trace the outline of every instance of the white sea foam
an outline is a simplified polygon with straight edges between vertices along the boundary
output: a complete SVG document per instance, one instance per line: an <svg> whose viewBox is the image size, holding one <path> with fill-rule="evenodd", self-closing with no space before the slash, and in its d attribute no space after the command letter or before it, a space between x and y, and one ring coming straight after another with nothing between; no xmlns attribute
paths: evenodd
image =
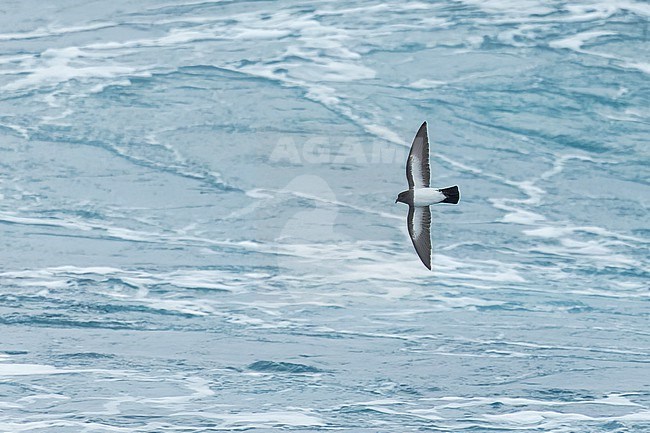
<svg viewBox="0 0 650 433"><path fill-rule="evenodd" d="M555 9L546 4L546 2L539 0L462 0L462 3L477 7L484 11L491 13L505 13L513 15L518 15L526 17L533 15L546 15L554 11Z"/></svg>
<svg viewBox="0 0 650 433"><path fill-rule="evenodd" d="M637 267L637 261L631 257L612 251L613 246L621 245L620 242L632 242L645 243L644 239L636 237L618 234L598 227L566 227L546 226L533 229L524 230L523 233L530 236L553 240L557 240L558 244L552 245L539 245L535 248L541 252L574 258L591 258L594 264L600 266ZM601 239L593 240L580 240L569 237L580 233L597 234Z"/></svg>
<svg viewBox="0 0 650 433"><path fill-rule="evenodd" d="M650 75L650 63L634 61L623 61L622 64L623 67L631 69L635 69L644 73Z"/></svg>
<svg viewBox="0 0 650 433"><path fill-rule="evenodd" d="M628 414L617 417L614 418L621 421L646 423L650 422L650 410L645 410L636 413Z"/></svg>
<svg viewBox="0 0 650 433"><path fill-rule="evenodd" d="M225 246L247 249L255 244L244 242L232 242L184 235L179 233L178 235L158 232L150 232L115 226L102 222L71 217L39 217L39 218L20 216L13 212L0 212L0 222L4 222L32 226L56 227L73 230L80 230L90 237L104 237L129 241L153 243L165 243L181 245L206 246Z"/></svg>
<svg viewBox="0 0 650 433"><path fill-rule="evenodd" d="M638 110L628 108L621 112L608 109L599 110L598 114L610 120L619 121L641 123L646 123L648 118L649 113Z"/></svg>
<svg viewBox="0 0 650 433"><path fill-rule="evenodd" d="M333 15L355 15L353 14L364 15L373 14L378 12L383 13L387 12L396 13L413 10L417 11L422 10L430 11L435 8L435 5L428 3L413 1L394 4L387 4L383 3L377 4L368 4L351 7L339 7L323 9L319 9L317 13L324 16ZM324 6L326 7L331 6L326 4Z"/></svg>
<svg viewBox="0 0 650 433"><path fill-rule="evenodd" d="M401 136L397 134L388 128L380 125L372 124L364 124L365 129L372 134L385 140L394 143L405 146L410 146L410 144L404 140Z"/></svg>
<svg viewBox="0 0 650 433"><path fill-rule="evenodd" d="M368 406L368 409L385 414L392 415L400 417L404 416L409 417L431 421L439 421L444 419L444 418L435 414L435 411L429 410L414 409L406 411L402 410L395 410L388 408L384 406Z"/></svg>
<svg viewBox="0 0 650 433"><path fill-rule="evenodd" d="M503 204L503 200L498 200L495 199L491 200L496 208L509 211L502 219L503 222L524 225L534 225L546 219L545 217L537 213L521 209Z"/></svg>
<svg viewBox="0 0 650 433"><path fill-rule="evenodd" d="M32 31L17 33L8 33L0 34L0 41L7 41L29 39L43 38L68 34L98 30L106 28L115 27L117 24L113 22L99 22L99 23L77 26L62 27L40 28Z"/></svg>
<svg viewBox="0 0 650 433"><path fill-rule="evenodd" d="M547 429L555 428L564 425L575 425L575 423L590 422L605 422L626 421L645 422L650 421L650 411L642 411L634 413L617 416L592 416L576 413L545 411L525 410L510 413L500 414L484 414L483 418L491 423L492 427L499 426L517 426L517 428L526 426Z"/></svg>
<svg viewBox="0 0 650 433"><path fill-rule="evenodd" d="M219 420L221 420L220 428L236 428L241 429L264 428L293 427L321 427L326 425L325 421L308 411L298 410L293 411L287 410L285 411L251 412L223 413L199 412L179 412L170 415L174 417L183 416L198 417Z"/></svg>
<svg viewBox="0 0 650 433"><path fill-rule="evenodd" d="M220 300L211 298L209 294L203 296L195 294L190 298L184 293L184 289L210 291L215 290L233 293L237 293L255 290L270 276L262 273L246 273L211 270L197 270L193 269L170 272L153 273L142 271L132 271L106 267L86 267L63 266L59 267L5 272L0 275L16 289L26 290L23 296L38 290L39 296L58 298L66 295L66 291L74 289L77 279L94 280L95 284L85 289L112 299L117 302L144 305L154 310L166 311L193 316L218 316L231 323L254 326L268 326L263 320L236 313L224 311L224 303ZM156 289L161 286L169 286L163 293L159 293ZM45 286L57 291L53 293L40 290ZM127 287L117 282L122 281Z"/></svg>
<svg viewBox="0 0 650 433"><path fill-rule="evenodd" d="M367 406L371 406L394 405L398 405L405 404L405 401L395 399L391 398L387 398L385 399L381 399L368 401L358 402L353 402L342 405L342 407Z"/></svg>
<svg viewBox="0 0 650 433"><path fill-rule="evenodd" d="M645 2L641 2L626 0L591 0L593 1L582 3L581 2L565 4L563 8L570 14L565 20L568 21L588 21L608 18L617 13L623 11L631 12L641 16L650 16L650 6Z"/></svg>
<svg viewBox="0 0 650 433"><path fill-rule="evenodd" d="M408 84L408 88L409 87L416 89L431 89L443 86L449 84L444 81L424 79L420 79Z"/></svg>
<svg viewBox="0 0 650 433"><path fill-rule="evenodd" d="M89 55L77 47L68 47L59 49L48 49L40 55L40 65L35 64L30 68L22 70L29 73L26 77L18 79L2 87L6 91L12 91L44 86L52 86L75 79L99 78L103 79L126 75L133 76L149 76L148 71L139 71L135 68L130 66L122 66L109 64L97 66L87 66L78 62Z"/></svg>
<svg viewBox="0 0 650 433"><path fill-rule="evenodd" d="M188 377L172 378L180 383L185 387L189 389L192 393L188 395L161 397L141 398L135 399L139 402L145 404L168 405L177 409L179 404L185 404L197 400L213 396L215 393L210 386L210 381L200 377L192 376Z"/></svg>
<svg viewBox="0 0 650 433"><path fill-rule="evenodd" d="M59 121L63 119L64 119L74 113L72 109L66 109L64 110L58 114L51 116L43 116L42 119L42 123L46 124L59 125L69 125L69 124L61 122Z"/></svg>
<svg viewBox="0 0 650 433"><path fill-rule="evenodd" d="M273 195L269 194L263 191L265 190L261 188L257 188L252 190L246 191L246 195L252 198L261 199L270 199L274 197Z"/></svg>
<svg viewBox="0 0 650 433"><path fill-rule="evenodd" d="M131 271L108 267L91 267L85 268L66 266L61 267L5 272L0 275L16 287L33 290L48 287L54 290L63 290L77 277L95 279L99 284L94 286L97 293L123 300L147 305L152 308L200 316L224 314L216 301L197 297L190 299L178 297L181 289L219 290L236 293L254 290L267 281L280 280L285 284L292 285L291 278L283 276L272 277L263 273L250 273L246 278L226 271L210 270L181 270L173 272L154 273L141 271ZM382 282L379 287L372 283L365 292L347 294L353 297L382 297L389 300L412 295L413 287L403 285L402 281L422 278L424 282L431 277L430 273L408 258L412 258L411 254L404 253L404 258L395 257L391 244L363 243L339 243L331 245L317 244L256 244L251 247L301 261L312 261L317 256L323 270L323 273L314 273L301 280L305 284L336 284L360 280ZM455 281L462 286L475 287L474 281L484 282L489 281L507 284L524 282L517 269L496 261L457 260L447 256L435 255L434 262L439 265L436 274L448 281ZM500 305L500 301L490 301L473 297L439 295L434 298L440 309L473 309L477 307ZM291 305L337 306L338 291L322 292L306 292L292 301ZM152 292L153 288L168 284L178 290L162 296ZM267 325L250 317L236 317L232 315L230 320L256 325ZM108 278L120 280L134 288L127 290L121 286L105 285ZM252 306L277 309L289 304L279 302L275 306L265 303L256 303ZM385 285L387 281L399 284ZM412 261L413 266L404 266Z"/></svg>
<svg viewBox="0 0 650 433"><path fill-rule="evenodd" d="M0 419L0 430L8 432L50 431L60 429L79 431L88 430L92 431L129 433L133 431L133 427L121 427L109 425L105 422L93 422L88 420L78 421L73 421L57 419L49 419L42 421L30 421L26 420L21 422L14 422L14 420L4 421ZM150 425L153 430L159 430L161 426L155 426L159 423L145 423L142 428L149 428ZM70 413L63 415L73 419L76 414Z"/></svg>
<svg viewBox="0 0 650 433"><path fill-rule="evenodd" d="M327 274L329 282L370 281L398 282L430 279L433 275L412 259L412 254L406 251L397 255L390 244L384 245L373 243L366 244L360 243L339 243L334 245L314 244L278 244L278 253L308 260L318 257L319 262L323 267L330 261L337 265L337 272ZM508 283L521 283L525 281L516 266L492 260L484 260L459 259L446 255L434 254L433 260L436 265L433 273L447 281L455 281L463 285L470 284L474 281ZM394 289L401 290L399 286Z"/></svg>
<svg viewBox="0 0 650 433"><path fill-rule="evenodd" d="M467 341L484 345L497 344L500 346L509 346L548 350L563 350L571 352L579 351L584 352L633 355L644 356L648 356L648 353L644 349L634 350L621 349L616 347L597 347L573 345L563 345L539 344L530 342L520 341L496 340L483 340L461 337L458 340Z"/></svg>
<svg viewBox="0 0 650 433"><path fill-rule="evenodd" d="M45 375L70 374L83 373L103 372L103 370L83 369L68 369L60 368L48 365L21 363L0 363L0 377L7 376L22 376Z"/></svg>
<svg viewBox="0 0 650 433"><path fill-rule="evenodd" d="M437 409L453 409L469 407L499 404L510 406L568 406L591 405L623 406L632 407L644 407L621 394L611 394L602 398L592 399L570 400L544 400L516 397L476 397L472 398L447 396L447 397L424 399L444 402L444 404L435 407Z"/></svg>
<svg viewBox="0 0 650 433"><path fill-rule="evenodd" d="M566 154L557 156L552 168L544 172L540 176L540 180L546 180L561 173L564 169L567 162L573 160L584 161L593 163L597 164L601 164L610 163L609 161L602 161L595 159L589 155L579 154Z"/></svg>
<svg viewBox="0 0 650 433"><path fill-rule="evenodd" d="M307 98L322 104L348 118L375 136L400 145L408 145L399 135L384 126L375 124L360 115L340 97L333 85L338 82L347 82L374 78L376 74L374 70L363 64L361 54L352 50L346 42L351 38L351 30L324 24L316 18L316 14L305 14L301 16L283 13L276 13L268 20L261 20L258 14L248 14L236 17L241 21L257 23L263 27L274 26L274 28L287 31L295 38L295 42L287 48L281 56L261 62L247 64L243 66L235 65L222 65L223 67L252 76L265 78L280 82L284 85L304 89Z"/></svg>
<svg viewBox="0 0 650 433"><path fill-rule="evenodd" d="M39 226L47 226L68 228L72 228L87 231L93 229L82 221L66 220L54 218L36 218L19 216L13 213L4 212L0 214L0 220L4 222Z"/></svg>
<svg viewBox="0 0 650 433"><path fill-rule="evenodd" d="M68 400L72 399L68 396L58 394L36 394L23 397L17 400L19 402L24 402L29 404L36 402L40 400L49 400L47 401L56 400Z"/></svg>
<svg viewBox="0 0 650 433"><path fill-rule="evenodd" d="M616 32L601 30L594 30L580 33L558 40L549 42L549 46L553 48L568 49L584 54L609 60L620 68L636 70L646 74L650 74L650 63L644 62L640 62L636 59L631 59L612 54L591 50L587 50L582 47L588 42L606 36L616 36Z"/></svg>
<svg viewBox="0 0 650 433"><path fill-rule="evenodd" d="M41 283L33 281L44 279L46 284L58 284L72 277L94 277L102 279L109 277L119 278L128 283L137 286L168 284L176 287L211 290L233 290L238 287L246 284L239 273L230 273L226 271L192 269L169 272L153 273L142 271L133 271L110 267L89 267L61 266L56 267L28 270L1 272L0 276L7 278L13 278L16 284L27 287L39 285ZM250 278L261 279L267 278L269 274L259 273L247 273Z"/></svg>
<svg viewBox="0 0 650 433"><path fill-rule="evenodd" d="M0 123L0 127L6 128L10 130L14 131L20 136L26 139L30 138L30 129L19 125L4 123Z"/></svg>
<svg viewBox="0 0 650 433"><path fill-rule="evenodd" d="M547 411L535 411L529 410L503 414L484 414L484 418L492 422L497 422L505 424L526 425L536 425L548 420L575 421L593 420L594 418L581 414L563 413ZM551 427L555 423L543 423L543 427Z"/></svg>
<svg viewBox="0 0 650 433"><path fill-rule="evenodd" d="M5 85L4 90L22 90L36 86L52 86L74 79L102 79L103 83L95 84L91 92L97 92L114 82L122 83L134 76L151 76L152 65L132 66L121 66L113 60L110 64L94 65L86 64L90 58L109 58L116 59L130 50L151 47L169 47L201 41L228 39L233 40L275 39L291 35L295 40L281 57L264 62L256 62L241 66L237 64L225 64L220 67L256 76L276 80L285 85L304 89L307 97L337 111L360 125L370 133L388 141L402 145L408 145L400 136L384 126L369 121L341 99L333 87L322 82L345 82L375 77L375 71L364 64L359 53L355 51L346 43L354 32L349 29L323 24L318 18L323 11L297 15L279 11L269 16L256 13L236 14L230 17L237 24L223 25L224 17L182 17L172 22L196 24L190 27L172 28L167 35L154 38L145 38L119 42L99 42L80 47L71 47L52 49L43 53L43 62L32 59L16 72L27 72L28 75ZM428 5L417 3L409 3L402 5L392 5L390 9L404 11L430 9ZM357 8L350 13L381 12L385 5L374 5ZM169 20L162 20L159 25L170 24Z"/></svg>
<svg viewBox="0 0 650 433"><path fill-rule="evenodd" d="M637 237L614 233L605 229L596 227L567 227L565 222L554 225L548 222L545 216L525 208L533 205L536 210L546 192L538 186L537 182L546 181L563 172L568 162L574 160L582 161L599 165L612 162L597 160L587 155L581 154L567 154L557 156L551 168L530 180L517 182L503 179L503 183L516 187L528 196L524 199L500 198L489 199L494 207L507 212L500 221L504 222L536 227L522 230L525 235L557 240L557 245L535 245L531 251L581 260L586 260L599 267L609 266L616 267L629 267L637 265L635 260L612 250L618 241L623 242L639 242L644 241ZM584 240L569 237L582 233L596 234L605 238L597 240Z"/></svg>
<svg viewBox="0 0 650 433"><path fill-rule="evenodd" d="M549 46L556 48L564 48L571 49L575 51L580 51L585 43L592 40L605 36L615 35L615 32L607 31L588 31L586 32L578 33L572 36L558 40L549 42Z"/></svg>

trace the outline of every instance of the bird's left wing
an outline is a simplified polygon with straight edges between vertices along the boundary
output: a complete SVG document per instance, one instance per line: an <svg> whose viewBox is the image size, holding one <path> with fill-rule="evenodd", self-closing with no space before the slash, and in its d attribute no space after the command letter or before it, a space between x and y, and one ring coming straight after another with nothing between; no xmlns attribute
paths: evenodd
<svg viewBox="0 0 650 433"><path fill-rule="evenodd" d="M431 271L431 241L430 236L431 214L430 210L428 206L421 207L409 205L408 222L407 220L409 234L418 255L425 266Z"/></svg>
<svg viewBox="0 0 650 433"><path fill-rule="evenodd" d="M430 183L429 148L429 144L427 128L427 124L425 121L421 126L416 135L412 144L406 166L407 178L410 189L429 187Z"/></svg>

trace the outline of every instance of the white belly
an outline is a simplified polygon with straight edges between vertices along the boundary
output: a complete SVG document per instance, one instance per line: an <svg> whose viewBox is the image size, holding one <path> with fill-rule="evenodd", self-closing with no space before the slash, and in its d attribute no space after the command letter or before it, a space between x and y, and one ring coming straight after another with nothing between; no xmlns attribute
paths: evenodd
<svg viewBox="0 0 650 433"><path fill-rule="evenodd" d="M426 206L438 203L444 200L445 198L444 194L437 189L433 188L418 188L414 189L414 193L413 204L416 206Z"/></svg>

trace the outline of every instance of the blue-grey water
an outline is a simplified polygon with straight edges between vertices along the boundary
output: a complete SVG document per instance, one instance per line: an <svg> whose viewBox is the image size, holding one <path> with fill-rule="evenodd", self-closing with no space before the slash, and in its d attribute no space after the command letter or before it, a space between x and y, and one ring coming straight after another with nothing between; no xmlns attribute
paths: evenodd
<svg viewBox="0 0 650 433"><path fill-rule="evenodd" d="M0 432L206 432L210 431L493 432L650 432L650 291L649 287L650 123L650 4L642 0L244 1L145 0L112 2L4 0L0 10ZM433 273L420 264L406 232L406 207L393 201L406 184L404 163L411 139L424 119L429 122L434 186L461 185L461 205L433 208Z"/></svg>

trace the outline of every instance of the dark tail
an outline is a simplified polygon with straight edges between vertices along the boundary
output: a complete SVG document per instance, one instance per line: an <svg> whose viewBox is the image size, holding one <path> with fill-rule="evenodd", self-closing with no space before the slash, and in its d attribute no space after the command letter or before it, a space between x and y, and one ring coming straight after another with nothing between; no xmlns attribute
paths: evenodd
<svg viewBox="0 0 650 433"><path fill-rule="evenodd" d="M440 203L458 204L458 203L460 199L460 194L459 189L457 185L453 185L455 186L440 189L440 191L445 195L445 199Z"/></svg>

